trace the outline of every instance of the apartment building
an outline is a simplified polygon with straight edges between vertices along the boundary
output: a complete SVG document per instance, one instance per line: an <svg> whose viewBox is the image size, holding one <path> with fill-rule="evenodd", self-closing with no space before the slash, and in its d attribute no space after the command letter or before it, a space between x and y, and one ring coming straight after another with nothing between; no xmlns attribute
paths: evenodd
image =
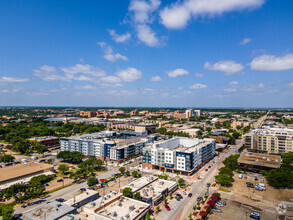
<svg viewBox="0 0 293 220"><path fill-rule="evenodd" d="M292 146L293 144L293 129L291 128L267 128L263 129L256 129L249 132L245 137L245 147L248 149L262 152L273 153L285 153L293 150Z"/></svg>
<svg viewBox="0 0 293 220"><path fill-rule="evenodd" d="M174 138L160 141L149 144L143 149L143 168L151 170L156 169L169 172L177 172L181 174L190 175L192 174L199 168L208 161L214 157L215 153L215 148L216 144L214 139L195 139L176 137L178 138Z"/></svg>
<svg viewBox="0 0 293 220"><path fill-rule="evenodd" d="M123 160L142 153L142 149L148 140L140 137L128 139L113 139L111 140L106 138L115 136L117 132L109 131L105 131L103 132L99 132L85 135L60 138L61 151L77 151L87 156L94 156L102 160Z"/></svg>

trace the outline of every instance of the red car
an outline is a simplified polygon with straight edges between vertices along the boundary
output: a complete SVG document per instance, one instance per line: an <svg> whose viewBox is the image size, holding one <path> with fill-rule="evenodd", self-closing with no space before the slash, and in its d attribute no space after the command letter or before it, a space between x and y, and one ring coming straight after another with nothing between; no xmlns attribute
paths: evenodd
<svg viewBox="0 0 293 220"><path fill-rule="evenodd" d="M165 208L169 211L171 210L169 206L170 205L165 204Z"/></svg>

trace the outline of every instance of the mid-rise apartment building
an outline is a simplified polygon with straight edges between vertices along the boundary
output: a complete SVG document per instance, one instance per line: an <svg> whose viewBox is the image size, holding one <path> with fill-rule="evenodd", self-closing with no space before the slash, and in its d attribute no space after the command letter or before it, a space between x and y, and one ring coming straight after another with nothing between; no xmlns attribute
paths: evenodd
<svg viewBox="0 0 293 220"><path fill-rule="evenodd" d="M84 135L78 136L66 137L60 138L61 151L77 151L87 156L94 156L102 160L123 160L142 153L142 149L148 140L144 138L138 137L123 140L119 139L106 139L113 136L117 133L110 131L105 132L101 132Z"/></svg>
<svg viewBox="0 0 293 220"><path fill-rule="evenodd" d="M293 129L291 128L266 128L264 129L256 129L249 132L245 137L245 147L249 150L253 150L262 152L273 153L285 153L293 150L292 145L293 147Z"/></svg>
<svg viewBox="0 0 293 220"><path fill-rule="evenodd" d="M169 172L176 172L188 175L192 174L200 167L215 156L215 148L216 144L214 139L192 139L179 137L160 141L149 144L143 149L143 169L156 169L163 170Z"/></svg>

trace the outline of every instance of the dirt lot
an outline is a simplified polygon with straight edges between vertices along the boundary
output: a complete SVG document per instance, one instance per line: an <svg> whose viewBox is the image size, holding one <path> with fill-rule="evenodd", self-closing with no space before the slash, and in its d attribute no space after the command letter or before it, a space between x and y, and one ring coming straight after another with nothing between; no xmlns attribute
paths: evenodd
<svg viewBox="0 0 293 220"><path fill-rule="evenodd" d="M209 219L212 220L224 220L222 219L229 220L247 220L251 218L249 216L251 212L256 212L260 213L260 219L267 220L273 220L277 219L277 218L276 214L272 214L271 212L265 212L261 210L255 209L252 207L248 207L244 206L239 203L225 200L227 204L226 206L222 207L218 207L216 208L220 208L222 212L221 213L215 212L209 215Z"/></svg>
<svg viewBox="0 0 293 220"><path fill-rule="evenodd" d="M268 185L267 181L263 181L266 186L266 190L264 191L256 191L255 188L250 188L246 186L246 182L250 182L254 184L258 182L253 180L255 179L251 177L251 174L247 179L241 178L243 179L239 179L237 175L234 176L235 181L232 187L228 187L227 189L232 190L230 191L235 193L236 191L237 195L239 195L250 198L254 199L256 201L269 201L278 203L280 201L291 201L289 200L293 198L293 190L285 189L276 189Z"/></svg>

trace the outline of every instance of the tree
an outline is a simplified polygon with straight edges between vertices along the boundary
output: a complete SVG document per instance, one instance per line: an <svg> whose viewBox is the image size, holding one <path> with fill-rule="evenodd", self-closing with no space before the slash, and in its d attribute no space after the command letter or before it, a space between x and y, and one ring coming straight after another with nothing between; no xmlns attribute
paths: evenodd
<svg viewBox="0 0 293 220"><path fill-rule="evenodd" d="M216 129L217 128L221 128L222 126L222 125L218 120L215 124Z"/></svg>
<svg viewBox="0 0 293 220"><path fill-rule="evenodd" d="M58 170L62 173L63 176L65 172L69 170L69 166L66 164L61 164L58 166Z"/></svg>
<svg viewBox="0 0 293 220"><path fill-rule="evenodd" d="M239 157L239 155L237 154L233 154L235 155L231 155L224 160L223 163L224 165L232 170L235 170L237 166L237 161Z"/></svg>
<svg viewBox="0 0 293 220"><path fill-rule="evenodd" d="M139 200L140 202L141 198L140 192L137 192L133 195L133 199L138 200Z"/></svg>
<svg viewBox="0 0 293 220"><path fill-rule="evenodd" d="M120 167L119 170L122 174L125 172L125 167Z"/></svg>
<svg viewBox="0 0 293 220"><path fill-rule="evenodd" d="M145 220L151 220L149 212L147 212L145 218Z"/></svg>
<svg viewBox="0 0 293 220"><path fill-rule="evenodd" d="M7 155L5 154L0 157L0 162L6 163L10 163L14 161L15 159L15 157L11 155Z"/></svg>
<svg viewBox="0 0 293 220"><path fill-rule="evenodd" d="M182 187L182 184L183 186L185 182L183 178L180 178L178 181L179 186Z"/></svg>
<svg viewBox="0 0 293 220"><path fill-rule="evenodd" d="M133 171L132 174L132 176L136 178L138 176L138 172L137 171Z"/></svg>
<svg viewBox="0 0 293 220"><path fill-rule="evenodd" d="M282 168L273 169L268 173L267 180L269 183L271 185L275 187L292 187L293 185L293 173L291 169L286 167Z"/></svg>
<svg viewBox="0 0 293 220"><path fill-rule="evenodd" d="M32 178L31 177L30 183L33 184L44 184L51 181L52 179L53 181L53 177L48 175L38 175L40 176L36 176Z"/></svg>
<svg viewBox="0 0 293 220"><path fill-rule="evenodd" d="M241 135L239 132L235 131L233 131L232 137L236 139L238 139Z"/></svg>
<svg viewBox="0 0 293 220"><path fill-rule="evenodd" d="M0 216L2 216L2 219L5 220L12 220L13 218L14 207L13 203L7 203L9 204L1 203L0 206Z"/></svg>
<svg viewBox="0 0 293 220"><path fill-rule="evenodd" d="M89 186L93 186L99 183L99 180L95 177L89 177L88 181L87 182L88 187Z"/></svg>
<svg viewBox="0 0 293 220"><path fill-rule="evenodd" d="M212 128L211 127L207 127L206 130L209 134L212 130Z"/></svg>
<svg viewBox="0 0 293 220"><path fill-rule="evenodd" d="M226 167L223 167L219 169L219 174L226 174L230 176L232 178L234 176L233 172L230 168Z"/></svg>
<svg viewBox="0 0 293 220"><path fill-rule="evenodd" d="M215 176L215 181L220 184L224 186L225 185L230 185L232 182L232 178L227 174L217 174L219 175Z"/></svg>
<svg viewBox="0 0 293 220"><path fill-rule="evenodd" d="M128 187L124 188L122 192L125 197L133 198L132 197L132 189Z"/></svg>

